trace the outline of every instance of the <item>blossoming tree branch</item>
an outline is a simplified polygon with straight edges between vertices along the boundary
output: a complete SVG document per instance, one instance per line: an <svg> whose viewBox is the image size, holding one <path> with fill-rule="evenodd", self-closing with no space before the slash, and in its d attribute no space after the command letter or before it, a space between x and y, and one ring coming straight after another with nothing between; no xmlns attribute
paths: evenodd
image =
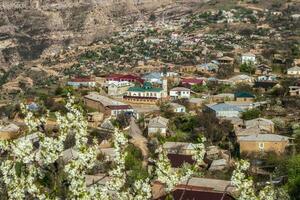
<svg viewBox="0 0 300 200"><path fill-rule="evenodd" d="M68 111L66 116L56 112L56 117L58 129L57 133L53 134L47 134L43 129L47 121L47 116L39 118L35 117L33 113L27 110L25 106L21 106L22 110L26 116L24 120L27 127L26 136L19 139L8 141L1 141L0 146L4 156L2 156L0 169L2 182L1 193L9 199L19 200L24 199L81 199L85 200L94 199L108 200L115 199L125 200L130 199L138 200L153 199L152 185L154 181L158 181L164 185L165 193L171 193L179 182L186 181L196 174L198 177L201 173L201 167L205 153L205 148L204 144L205 138L201 138L195 146L196 152L193 158L196 162L192 165L185 164L179 171L173 169L162 147L158 148L155 157L151 158L148 166L149 176L145 179L134 180L134 184L127 186L128 174L125 167L125 161L127 154L125 150L128 144L128 140L125 134L120 130L115 129L113 136L114 146L115 151L114 164L107 172L108 181L104 185L96 183L88 187L86 183L86 177L96 164L97 158L99 152L97 141L89 142L88 124L80 108L76 105L73 97L69 97L69 102L65 105ZM257 191L251 178L247 177L246 172L250 164L246 161L241 161L236 163L236 169L233 173L232 177L231 186L235 187L237 199L244 200L261 200L288 199L283 190L277 190L271 185L266 186L259 191ZM76 151L78 156L74 157L66 163L59 162L59 159L63 154L65 142L70 135L76 139L72 148ZM38 138L38 145L34 145L30 135L36 135Z"/></svg>

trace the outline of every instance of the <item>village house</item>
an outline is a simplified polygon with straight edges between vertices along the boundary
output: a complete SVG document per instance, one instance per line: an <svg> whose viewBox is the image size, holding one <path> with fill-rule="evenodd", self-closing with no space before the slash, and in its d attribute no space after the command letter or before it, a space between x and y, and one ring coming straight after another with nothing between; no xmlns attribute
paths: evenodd
<svg viewBox="0 0 300 200"><path fill-rule="evenodd" d="M300 74L300 67L296 66L293 66L295 67L292 67L287 70L287 74L293 76L299 76Z"/></svg>
<svg viewBox="0 0 300 200"><path fill-rule="evenodd" d="M237 75L232 77L228 79L228 83L229 82L233 84L244 83L248 84L253 82L254 78L250 76L243 74L239 74L241 75Z"/></svg>
<svg viewBox="0 0 300 200"><path fill-rule="evenodd" d="M258 76L257 79L257 81L277 81L277 77L274 75L261 75L263 76Z"/></svg>
<svg viewBox="0 0 300 200"><path fill-rule="evenodd" d="M257 66L255 72L256 75L266 75L272 72L272 68L270 66L263 64L261 64Z"/></svg>
<svg viewBox="0 0 300 200"><path fill-rule="evenodd" d="M124 81L132 83L143 83L144 81L139 76L131 75L114 74L107 76L106 79L106 84L108 85L112 83L120 82L124 82Z"/></svg>
<svg viewBox="0 0 300 200"><path fill-rule="evenodd" d="M163 76L160 72L153 72L149 73L143 76L142 79L146 82L148 82L152 84L162 84Z"/></svg>
<svg viewBox="0 0 300 200"><path fill-rule="evenodd" d="M300 86L289 86L289 95L292 96L300 96Z"/></svg>
<svg viewBox="0 0 300 200"><path fill-rule="evenodd" d="M197 67L194 65L190 65L188 66L180 66L179 68L179 72L182 73L191 73L197 71Z"/></svg>
<svg viewBox="0 0 300 200"><path fill-rule="evenodd" d="M98 112L89 112L91 113L87 113L88 122L93 126L97 127L99 124L104 118L104 113Z"/></svg>
<svg viewBox="0 0 300 200"><path fill-rule="evenodd" d="M190 155L194 155L196 153L195 144L183 142L165 142L163 145L163 149L169 154L177 154Z"/></svg>
<svg viewBox="0 0 300 200"><path fill-rule="evenodd" d="M256 56L254 54L250 53L244 53L246 54L242 54L241 59L242 64L256 64Z"/></svg>
<svg viewBox="0 0 300 200"><path fill-rule="evenodd" d="M266 132L257 127L250 127L248 128L243 128L237 129L235 130L235 134L237 138L237 142L238 141L243 137L246 137L251 135L264 134L269 132Z"/></svg>
<svg viewBox="0 0 300 200"><path fill-rule="evenodd" d="M256 97L252 94L247 92L236 92L234 95L235 100L239 102L254 102L255 98Z"/></svg>
<svg viewBox="0 0 300 200"><path fill-rule="evenodd" d="M273 152L277 154L281 154L285 152L286 148L290 144L289 141L291 138L284 136L273 134L258 134L254 135L250 135L245 137L240 138L238 142L239 142L240 146L240 152L243 153L262 153Z"/></svg>
<svg viewBox="0 0 300 200"><path fill-rule="evenodd" d="M274 133L275 131L275 127L274 122L271 121L271 120L263 118L258 118L254 119L245 121L246 130L247 129L248 129L252 127L256 127L260 129L261 130L266 131L270 133Z"/></svg>
<svg viewBox="0 0 300 200"><path fill-rule="evenodd" d="M197 70L198 72L207 73L215 73L217 72L219 68L218 64L212 63L204 63L206 64L197 65L196 68L197 66Z"/></svg>
<svg viewBox="0 0 300 200"><path fill-rule="evenodd" d="M146 73L157 72L161 72L163 70L164 66L160 65L140 65L142 66L135 67L134 70L135 73L142 73L142 74Z"/></svg>
<svg viewBox="0 0 300 200"><path fill-rule="evenodd" d="M159 116L149 120L148 129L148 136L151 137L155 135L156 134L160 134L162 136L166 137L167 135L168 126L169 120L163 117Z"/></svg>
<svg viewBox="0 0 300 200"><path fill-rule="evenodd" d="M176 88L172 88L169 93L170 98L175 100L176 99L180 99L184 98L188 99L190 98L191 90L187 88L183 87L174 87Z"/></svg>
<svg viewBox="0 0 300 200"><path fill-rule="evenodd" d="M133 103L140 103L155 104L160 100L164 98L167 98L168 94L167 87L167 80L164 79L163 82L163 88L154 88L151 83L147 82L144 83L143 87L130 87L127 91L125 95L123 97L124 100Z"/></svg>
<svg viewBox="0 0 300 200"><path fill-rule="evenodd" d="M177 200L187 199L192 200L222 200L234 200L234 198L229 194L233 194L235 189L236 188L227 186L230 185L230 181L224 180L206 178L192 177L187 181L183 181L176 185L175 189L171 193L172 199ZM155 182L153 187L155 192L154 195L154 199L163 200L167 199L167 196L164 192L162 195L163 188L163 184L159 183L160 182Z"/></svg>
<svg viewBox="0 0 300 200"><path fill-rule="evenodd" d="M112 116L115 117L120 114L123 113L133 114L134 112L133 108L129 105L123 103L107 97L94 92L84 96L84 102L86 106L94 109L98 111L103 113L108 116Z"/></svg>
<svg viewBox="0 0 300 200"><path fill-rule="evenodd" d="M20 127L12 123L6 125L5 124L1 125L0 126L0 140L8 140L16 138L20 133Z"/></svg>
<svg viewBox="0 0 300 200"><path fill-rule="evenodd" d="M230 93L221 93L219 94L218 94L210 96L211 103L212 102L219 103L229 101L233 101L234 99L234 94Z"/></svg>
<svg viewBox="0 0 300 200"><path fill-rule="evenodd" d="M181 81L181 85L182 85L189 88L194 85L201 85L205 84L205 83L204 79L200 78L183 78Z"/></svg>
<svg viewBox="0 0 300 200"><path fill-rule="evenodd" d="M255 81L254 84L253 88L257 89L263 92L266 92L272 89L276 86L280 87L279 86L279 85L277 81Z"/></svg>
<svg viewBox="0 0 300 200"><path fill-rule="evenodd" d="M94 78L90 77L75 77L77 78L72 78L71 80L67 82L67 85L74 87L94 87L96 86L96 82Z"/></svg>
<svg viewBox="0 0 300 200"><path fill-rule="evenodd" d="M213 113L215 117L239 117L243 111L243 109L237 106L232 105L225 103L221 103L217 104L215 103L213 104L209 104L205 106L204 111L208 112Z"/></svg>
<svg viewBox="0 0 300 200"><path fill-rule="evenodd" d="M170 104L172 108L173 112L178 113L185 113L186 111L186 110L185 106L181 105L177 103L170 103Z"/></svg>
<svg viewBox="0 0 300 200"><path fill-rule="evenodd" d="M200 98L192 98L190 99L189 100L189 104L190 106L195 108L195 109L202 106L205 101L206 103L206 99Z"/></svg>
<svg viewBox="0 0 300 200"><path fill-rule="evenodd" d="M134 86L134 83L126 81L122 81L118 82L112 82L109 84L107 89L109 97L110 96L121 96L125 94L129 88Z"/></svg>
<svg viewBox="0 0 300 200"><path fill-rule="evenodd" d="M218 58L217 61L222 65L233 65L234 61L234 58L229 57L227 56L223 56L225 57Z"/></svg>

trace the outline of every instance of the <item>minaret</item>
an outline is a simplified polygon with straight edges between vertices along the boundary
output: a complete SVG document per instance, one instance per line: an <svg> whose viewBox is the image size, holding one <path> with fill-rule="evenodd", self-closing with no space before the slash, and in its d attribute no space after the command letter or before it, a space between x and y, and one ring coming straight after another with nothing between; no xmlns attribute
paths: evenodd
<svg viewBox="0 0 300 200"><path fill-rule="evenodd" d="M163 91L162 98L167 98L168 96L168 81L166 77L164 77L163 80L163 85L162 83Z"/></svg>

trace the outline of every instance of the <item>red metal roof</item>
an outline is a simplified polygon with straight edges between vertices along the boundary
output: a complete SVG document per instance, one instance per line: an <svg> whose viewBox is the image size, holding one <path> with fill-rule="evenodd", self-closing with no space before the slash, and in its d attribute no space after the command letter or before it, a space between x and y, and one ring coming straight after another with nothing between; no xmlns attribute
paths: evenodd
<svg viewBox="0 0 300 200"><path fill-rule="evenodd" d="M125 81L133 81L142 83L145 81L138 76L133 75L129 74L125 75L121 74L113 74L106 77L107 80L111 80L120 81L120 80Z"/></svg>
<svg viewBox="0 0 300 200"><path fill-rule="evenodd" d="M172 167L177 168L182 167L182 166L184 163L193 164L195 163L195 159L194 161L191 155L174 154L168 154L167 156L170 161Z"/></svg>
<svg viewBox="0 0 300 200"><path fill-rule="evenodd" d="M202 84L203 83L203 79L191 78L187 78L189 79L182 79L181 83L182 82L184 84Z"/></svg>
<svg viewBox="0 0 300 200"><path fill-rule="evenodd" d="M223 193L220 192L210 191L192 190L190 189L177 189L171 193L172 196L174 200L221 200L223 196ZM224 196L223 200L233 200L235 199L231 196L225 193ZM168 196L167 195L159 198L157 199L159 200L163 200L167 199Z"/></svg>
<svg viewBox="0 0 300 200"><path fill-rule="evenodd" d="M129 105L110 105L106 107L112 110L124 110L131 109L133 108Z"/></svg>

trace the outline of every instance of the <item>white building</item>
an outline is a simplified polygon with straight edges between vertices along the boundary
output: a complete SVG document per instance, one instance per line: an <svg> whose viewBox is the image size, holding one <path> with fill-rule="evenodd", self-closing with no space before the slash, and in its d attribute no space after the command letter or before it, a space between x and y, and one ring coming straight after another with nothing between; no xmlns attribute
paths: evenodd
<svg viewBox="0 0 300 200"><path fill-rule="evenodd" d="M185 113L186 111L186 110L185 106L175 103L171 103L170 105L171 105L173 112L178 113Z"/></svg>
<svg viewBox="0 0 300 200"><path fill-rule="evenodd" d="M176 87L170 90L170 94L169 94L172 99L179 99L184 98L189 99L190 97L191 90L187 88L181 87Z"/></svg>
<svg viewBox="0 0 300 200"><path fill-rule="evenodd" d="M159 134L163 136L166 136L167 134L169 120L163 117L159 116L150 120L148 126L148 135L151 136L156 135L154 134Z"/></svg>
<svg viewBox="0 0 300 200"><path fill-rule="evenodd" d="M250 53L245 53L244 55L243 53L241 58L242 64L255 64L256 62L256 56L254 54Z"/></svg>
<svg viewBox="0 0 300 200"><path fill-rule="evenodd" d="M96 81L92 78L88 77L86 78L74 78L67 82L67 85L74 87L95 87L96 85Z"/></svg>
<svg viewBox="0 0 300 200"><path fill-rule="evenodd" d="M290 67L287 71L287 74L290 75L300 75L300 67L296 66L291 68Z"/></svg>
<svg viewBox="0 0 300 200"><path fill-rule="evenodd" d="M115 81L108 85L108 95L113 96L117 96L124 95L129 88L133 86L134 86L134 84L130 82L126 81L123 81L119 82Z"/></svg>

